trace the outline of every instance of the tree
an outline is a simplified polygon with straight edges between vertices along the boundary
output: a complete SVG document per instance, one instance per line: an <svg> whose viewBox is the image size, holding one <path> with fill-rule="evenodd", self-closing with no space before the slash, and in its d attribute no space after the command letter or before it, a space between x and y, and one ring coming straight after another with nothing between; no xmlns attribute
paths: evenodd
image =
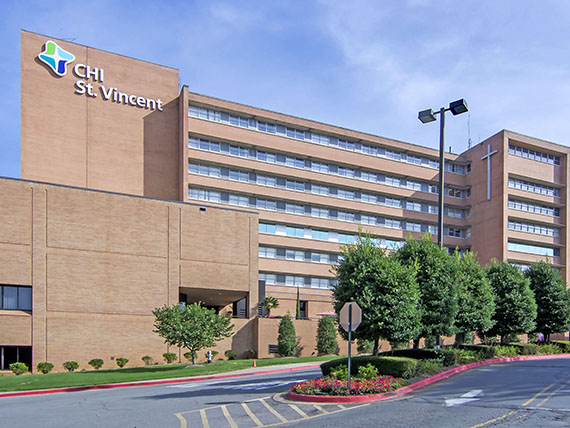
<svg viewBox="0 0 570 428"><path fill-rule="evenodd" d="M220 315L216 314L215 310L202 307L200 303L194 303L190 305L180 305L176 304L171 306L166 305L153 311L153 315L155 316L154 331L164 338L167 345L182 347L188 349L192 354L192 363L195 364L195 357L198 351L204 348L215 346L216 342L231 336L233 327L230 316Z"/></svg>
<svg viewBox="0 0 570 428"><path fill-rule="evenodd" d="M274 297L270 296L268 296L264 298L265 299L261 302L261 306L264 308L266 317L270 317L270 313L272 309L278 308L279 306L278 300Z"/></svg>
<svg viewBox="0 0 570 428"><path fill-rule="evenodd" d="M283 356L292 356L296 355L297 351L297 341L295 328L290 316L286 314L281 320L279 325L278 336L278 353Z"/></svg>
<svg viewBox="0 0 570 428"><path fill-rule="evenodd" d="M537 306L536 331L544 334L545 341L550 341L550 333L561 333L570 330L570 293L566 288L564 281L558 271L552 266L545 262L540 262L532 265L525 273L525 277L530 280L530 287L534 294Z"/></svg>
<svg viewBox="0 0 570 428"><path fill-rule="evenodd" d="M416 336L419 326L419 312L417 308L419 300L419 291L414 268L401 265L395 257L387 255L383 249L379 248L369 236L360 236L355 244L347 245L342 248L343 259L339 264L333 267L337 277L337 284L332 288L335 311L339 313L345 303L352 301L356 302L362 310L362 322L352 336L356 339L370 340L374 342L372 353L376 356L378 352L378 343L380 338L386 339L390 341L407 341ZM346 337L344 330L339 331Z"/></svg>
<svg viewBox="0 0 570 428"><path fill-rule="evenodd" d="M431 241L430 235L426 234L421 240L408 239L403 247L397 251L396 258L403 264L417 269L416 278L420 291L420 300L419 307L421 314L421 327L418 334L414 339L414 347L418 346L420 337L427 338L433 336L450 335L454 333L454 323L458 310L458 303L457 288L455 284L455 278L457 270L457 264L455 258L451 257L444 248Z"/></svg>
<svg viewBox="0 0 570 428"><path fill-rule="evenodd" d="M296 317L294 317L298 320L301 319L300 312L300 295L299 286L297 286L296 306Z"/></svg>
<svg viewBox="0 0 570 428"><path fill-rule="evenodd" d="M324 316L318 320L317 337L317 343L316 347L319 355L325 355L332 354L336 352L338 347L337 338L337 328L336 323L331 316Z"/></svg>
<svg viewBox="0 0 570 428"><path fill-rule="evenodd" d="M489 331L489 335L501 335L501 343L503 343L506 335L513 334L523 334L531 331L536 327L535 319L537 315L537 307L532 290L530 289L529 282L516 267L506 262L499 263L494 259L491 264L485 270L488 278L495 294L496 310L493 317L494 325Z"/></svg>
<svg viewBox="0 0 570 428"><path fill-rule="evenodd" d="M456 334L456 343L463 343L465 338L465 334L476 331L481 332L487 332L493 325L492 317L495 312L495 303L494 292L487 278L483 269L478 262L474 253L465 253L462 260L458 252L456 252L458 267L456 279L456 284L458 288L458 305L459 309L455 320Z"/></svg>

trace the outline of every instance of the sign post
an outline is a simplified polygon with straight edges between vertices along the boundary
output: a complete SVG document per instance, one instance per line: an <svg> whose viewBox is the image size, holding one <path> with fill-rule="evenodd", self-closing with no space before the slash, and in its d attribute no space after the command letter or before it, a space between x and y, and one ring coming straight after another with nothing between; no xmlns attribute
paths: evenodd
<svg viewBox="0 0 570 428"><path fill-rule="evenodd" d="M348 332L348 379L347 384L350 392L351 372L351 343L352 337L351 333L360 325L362 318L362 312L360 308L357 303L353 302L347 302L342 308L339 315L339 321L341 326L344 330Z"/></svg>

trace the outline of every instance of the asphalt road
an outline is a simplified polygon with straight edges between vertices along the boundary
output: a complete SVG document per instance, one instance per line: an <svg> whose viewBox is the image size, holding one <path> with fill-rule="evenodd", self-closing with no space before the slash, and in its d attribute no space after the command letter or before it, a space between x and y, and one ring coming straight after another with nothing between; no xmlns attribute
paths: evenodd
<svg viewBox="0 0 570 428"><path fill-rule="evenodd" d="M486 366L468 371L398 399L374 403L343 405L316 405L283 400L280 393L289 390L292 383L320 376L320 372L314 369L266 375L179 384L91 391L0 399L0 428L72 427L169 428L233 428L278 426L283 427L409 427L455 427L476 428L488 426L513 427L570 427L570 359L538 360Z"/></svg>

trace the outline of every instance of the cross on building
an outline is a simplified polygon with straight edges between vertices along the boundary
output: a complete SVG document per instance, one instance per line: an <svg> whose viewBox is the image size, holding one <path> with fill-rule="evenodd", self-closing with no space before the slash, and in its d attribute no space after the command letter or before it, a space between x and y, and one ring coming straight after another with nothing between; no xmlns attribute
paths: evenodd
<svg viewBox="0 0 570 428"><path fill-rule="evenodd" d="M487 159L487 200L491 200L491 156L499 152L498 151L498 150L491 151L491 144L488 144L488 148L487 153L486 155L482 156L481 160Z"/></svg>

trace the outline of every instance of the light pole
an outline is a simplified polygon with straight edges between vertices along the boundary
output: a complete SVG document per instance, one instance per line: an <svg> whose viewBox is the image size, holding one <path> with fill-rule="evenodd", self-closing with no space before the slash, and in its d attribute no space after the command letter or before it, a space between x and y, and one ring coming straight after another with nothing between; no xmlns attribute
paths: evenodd
<svg viewBox="0 0 570 428"><path fill-rule="evenodd" d="M445 111L451 111L454 116L468 111L467 103L463 98L450 103L448 108L442 107L439 112L435 112L431 109L423 110L419 112L418 117L422 123L428 123L436 120L436 114L440 114L440 136L439 159L439 194L438 203L439 207L438 212L438 245L443 248L443 222L444 200L444 172L445 168L444 161L444 152L445 148L444 143L445 119Z"/></svg>

